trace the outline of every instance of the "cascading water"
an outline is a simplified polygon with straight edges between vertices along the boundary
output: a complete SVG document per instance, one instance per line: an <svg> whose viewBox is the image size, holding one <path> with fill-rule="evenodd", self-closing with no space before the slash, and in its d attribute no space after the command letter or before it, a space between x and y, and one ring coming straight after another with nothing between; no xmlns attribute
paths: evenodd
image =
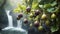
<svg viewBox="0 0 60 34"><path fill-rule="evenodd" d="M17 27L16 27L13 29L11 30L16 31L15 33L15 34L18 34L16 33L17 31L18 33L19 34L28 34L28 32L22 28L22 21L21 20L17 20Z"/></svg>
<svg viewBox="0 0 60 34"><path fill-rule="evenodd" d="M8 27L7 27L1 30L7 30L11 28L13 28L13 20L11 15L9 15L10 11L6 11L6 13L8 17Z"/></svg>
<svg viewBox="0 0 60 34"><path fill-rule="evenodd" d="M20 28L22 27L22 23L21 20L17 20L17 27Z"/></svg>
<svg viewBox="0 0 60 34"><path fill-rule="evenodd" d="M3 29L2 28L3 32L2 34L28 34L28 32L22 28L22 20L17 20L17 27L13 27L13 20L11 15L9 15L10 11L6 11L6 13L8 17L8 27L7 27Z"/></svg>
<svg viewBox="0 0 60 34"><path fill-rule="evenodd" d="M6 5L5 6L6 11L7 9L6 13L8 17L8 22L9 20L8 25L9 26L3 29L2 30L2 34L28 34L28 32L22 28L22 21L21 20L17 20L17 27L13 27L14 22L13 24L13 18L12 17L14 16L9 15L10 11L10 10L14 9L17 5L17 3L22 3L22 0L8 0ZM10 5L11 3L11 7Z"/></svg>

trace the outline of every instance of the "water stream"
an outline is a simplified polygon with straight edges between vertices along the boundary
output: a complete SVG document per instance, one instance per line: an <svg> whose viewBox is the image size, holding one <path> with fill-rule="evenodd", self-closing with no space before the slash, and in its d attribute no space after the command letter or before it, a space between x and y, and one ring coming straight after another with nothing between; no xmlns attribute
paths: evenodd
<svg viewBox="0 0 60 34"><path fill-rule="evenodd" d="M9 15L10 11L6 11L6 13L8 17L8 26L5 28L1 30L7 30L13 28L13 20L11 15Z"/></svg>
<svg viewBox="0 0 60 34"><path fill-rule="evenodd" d="M9 15L10 11L6 11L6 13L8 17L8 26L3 29L1 30L3 30L3 34L28 34L28 32L22 28L22 21L21 20L17 20L17 27L13 27L13 19L11 15Z"/></svg>

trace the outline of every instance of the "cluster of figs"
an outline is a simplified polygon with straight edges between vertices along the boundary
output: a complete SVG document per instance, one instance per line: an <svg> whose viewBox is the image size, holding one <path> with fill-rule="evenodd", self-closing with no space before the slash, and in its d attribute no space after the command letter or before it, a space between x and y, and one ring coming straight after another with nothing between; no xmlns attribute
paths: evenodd
<svg viewBox="0 0 60 34"><path fill-rule="evenodd" d="M32 13L31 11L31 7L28 6L26 9L26 12L31 14L28 14L30 18L34 18L34 19L38 16L39 16L38 20L30 20L34 22L32 23L30 23L30 27L34 27L33 26L37 28L39 30L43 30L44 29L42 25L43 24L42 21L45 22L46 27L47 25L48 27L50 23L49 19L53 19L51 20L56 19L56 14L54 13L49 14L51 13L49 13L47 14L38 9L33 11ZM19 19L23 17L23 15L24 14L20 13L17 18L17 20L21 20ZM27 24L28 23L28 19L26 18L23 20L24 24ZM27 17L28 17L28 16L27 15Z"/></svg>

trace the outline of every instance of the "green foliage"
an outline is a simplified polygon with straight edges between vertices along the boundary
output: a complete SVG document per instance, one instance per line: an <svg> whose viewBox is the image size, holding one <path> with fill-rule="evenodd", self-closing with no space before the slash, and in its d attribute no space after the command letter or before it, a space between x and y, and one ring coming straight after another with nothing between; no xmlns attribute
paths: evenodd
<svg viewBox="0 0 60 34"><path fill-rule="evenodd" d="M59 30L59 27L57 25L53 25L52 27L51 25L51 32L54 32Z"/></svg>
<svg viewBox="0 0 60 34"><path fill-rule="evenodd" d="M50 20L51 14L50 13L53 13L56 12L57 14L59 8L56 6L57 5L57 2L53 0L47 0L45 1L45 0L40 0L39 2L38 0L25 0L25 1L23 1L24 2L24 4L18 4L18 5L16 9L14 9L14 12L17 13L17 12L20 13L21 11L23 11L25 15L28 15L28 16L26 16L27 19L31 21L35 21L38 20L38 21L41 20L41 21L46 21L46 19ZM51 32L55 32L55 31L58 31L59 28L56 23L56 25L51 26ZM43 17L48 17L48 18L45 19L45 20L44 19L42 20L40 19L41 18L42 14L49 13L45 15L47 15L50 14L49 18L48 16L43 16ZM41 14L37 16L34 16L35 15L35 10L38 9L41 11ZM31 7L31 11L29 13L28 12L26 12L26 8L27 8L27 6L30 6ZM40 9L42 9L42 11ZM33 14L31 15L31 14ZM26 3L26 4L25 3ZM55 23L54 23L55 24ZM49 26L50 27L50 26Z"/></svg>

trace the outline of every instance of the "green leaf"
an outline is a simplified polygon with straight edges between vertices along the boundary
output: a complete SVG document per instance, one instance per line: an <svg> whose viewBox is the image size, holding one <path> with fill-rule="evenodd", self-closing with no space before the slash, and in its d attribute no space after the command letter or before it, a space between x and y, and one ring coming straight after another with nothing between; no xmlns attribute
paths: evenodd
<svg viewBox="0 0 60 34"><path fill-rule="evenodd" d="M54 12L54 8L50 8L46 10L49 12Z"/></svg>
<svg viewBox="0 0 60 34"><path fill-rule="evenodd" d="M51 5L51 6L55 6L57 3L55 0Z"/></svg>
<svg viewBox="0 0 60 34"><path fill-rule="evenodd" d="M33 0L32 5L32 9L36 9L38 5L38 0Z"/></svg>
<svg viewBox="0 0 60 34"><path fill-rule="evenodd" d="M44 8L43 5L39 5L40 8Z"/></svg>
<svg viewBox="0 0 60 34"><path fill-rule="evenodd" d="M51 28L51 32L54 32L59 30L59 28L56 24L56 26L52 26Z"/></svg>
<svg viewBox="0 0 60 34"><path fill-rule="evenodd" d="M39 16L35 16L37 17L33 20L38 20L39 18Z"/></svg>
<svg viewBox="0 0 60 34"><path fill-rule="evenodd" d="M48 4L44 4L44 8L46 9L51 7L51 4L49 2Z"/></svg>
<svg viewBox="0 0 60 34"><path fill-rule="evenodd" d="M21 5L22 10L26 11L24 10L26 10L26 6L25 5Z"/></svg>

